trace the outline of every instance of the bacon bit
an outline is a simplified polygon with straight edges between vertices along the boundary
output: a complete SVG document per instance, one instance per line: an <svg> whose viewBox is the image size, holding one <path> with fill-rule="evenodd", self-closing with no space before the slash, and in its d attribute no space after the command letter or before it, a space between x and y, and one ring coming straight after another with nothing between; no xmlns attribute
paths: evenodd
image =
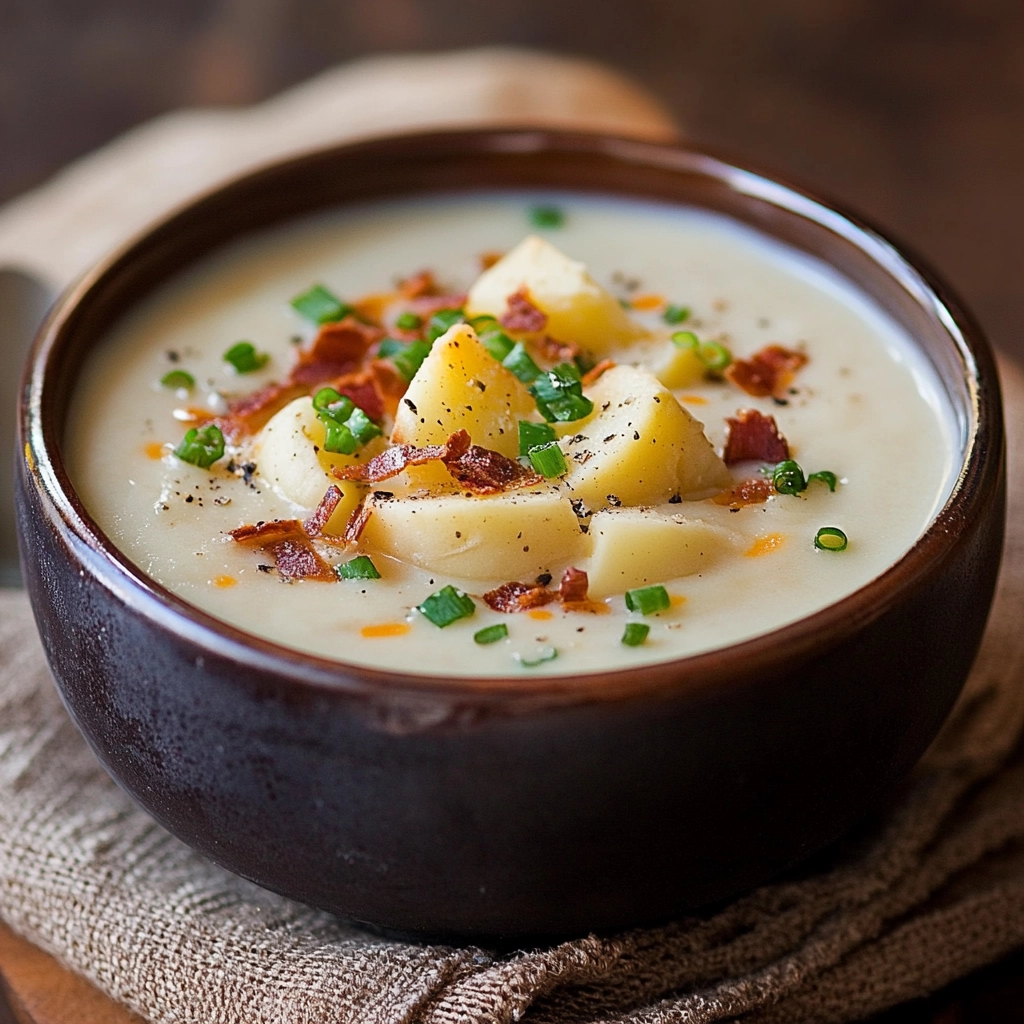
<svg viewBox="0 0 1024 1024"><path fill-rule="evenodd" d="M470 449L470 438L468 432L461 430L452 434L444 445L434 445L418 448L412 445L395 445L361 465L331 468L333 473L340 480L355 480L376 484L395 476L411 465L419 465L432 461L458 457Z"/></svg>
<svg viewBox="0 0 1024 1024"><path fill-rule="evenodd" d="M734 508L763 503L774 494L774 486L771 480L763 477L754 477L739 482L734 487L714 496L712 500L717 504Z"/></svg>
<svg viewBox="0 0 1024 1024"><path fill-rule="evenodd" d="M654 293L638 295L630 300L630 305L632 309L640 311L650 311L662 308L665 304L664 296Z"/></svg>
<svg viewBox="0 0 1024 1024"><path fill-rule="evenodd" d="M465 452L456 456L443 456L442 460L452 476L461 486L478 494L494 494L505 490L528 486L534 486L543 482L543 477L519 463L497 452L472 444Z"/></svg>
<svg viewBox="0 0 1024 1024"><path fill-rule="evenodd" d="M303 579L327 582L337 582L337 577L331 568L306 541L287 539L273 544L269 550L281 577L287 579Z"/></svg>
<svg viewBox="0 0 1024 1024"><path fill-rule="evenodd" d="M238 581L233 577L229 575L219 575L211 581L214 586L221 589L224 589L232 587L236 585Z"/></svg>
<svg viewBox="0 0 1024 1024"><path fill-rule="evenodd" d="M466 293L457 293L444 295L425 295L409 301L409 311L414 312L425 320L432 316L439 311L445 309L462 309L466 301Z"/></svg>
<svg viewBox="0 0 1024 1024"><path fill-rule="evenodd" d="M503 252L491 250L481 253L478 258L479 264L482 270L488 270L503 258L504 254Z"/></svg>
<svg viewBox="0 0 1024 1024"><path fill-rule="evenodd" d="M372 514L374 506L372 499L363 498L351 514L342 533L342 539L345 544L355 544L359 539Z"/></svg>
<svg viewBox="0 0 1024 1024"><path fill-rule="evenodd" d="M533 609L528 612L529 617L536 620L546 621L554 618L553 613L545 609L536 608L538 609Z"/></svg>
<svg viewBox="0 0 1024 1024"><path fill-rule="evenodd" d="M395 637L408 634L411 630L411 624L403 622L392 622L365 626L359 631L364 638L382 638Z"/></svg>
<svg viewBox="0 0 1024 1024"><path fill-rule="evenodd" d="M702 396L696 395L688 395L679 395L679 401L697 405L704 405L708 404L708 399Z"/></svg>
<svg viewBox="0 0 1024 1024"><path fill-rule="evenodd" d="M315 510L302 524L303 529L309 537L316 537L320 536L343 497L343 492L333 483L326 492Z"/></svg>
<svg viewBox="0 0 1024 1024"><path fill-rule="evenodd" d="M789 447L785 439L779 432L774 417L764 415L755 409L738 410L735 418L727 418L728 431L723 458L727 465L749 460L760 460L776 463L789 459Z"/></svg>
<svg viewBox="0 0 1024 1024"><path fill-rule="evenodd" d="M408 388L408 384L390 360L382 359L375 359L370 365L370 370L377 392L386 411L390 416L394 417L401 399Z"/></svg>
<svg viewBox="0 0 1024 1024"><path fill-rule="evenodd" d="M588 577L586 572L570 566L565 571L559 585L558 597L561 602L580 602L587 601Z"/></svg>
<svg viewBox="0 0 1024 1024"><path fill-rule="evenodd" d="M202 417L203 422L216 421L229 442L236 443L241 439L257 431L277 412L291 401L307 392L306 388L287 382L270 384L249 395L241 397L230 404L228 414L222 417L214 417L208 414Z"/></svg>
<svg viewBox="0 0 1024 1024"><path fill-rule="evenodd" d="M164 445L159 442L149 442L144 447L144 452L147 458L156 461L162 459L164 452Z"/></svg>
<svg viewBox="0 0 1024 1024"><path fill-rule="evenodd" d="M762 397L783 395L791 382L795 374L808 360L806 354L776 345L769 345L751 356L749 360L734 360L724 372L728 380L752 396Z"/></svg>
<svg viewBox="0 0 1024 1024"><path fill-rule="evenodd" d="M387 401L382 395L377 384L375 376L371 369L345 374L329 384L341 394L348 397L365 412L370 419L379 422L383 417Z"/></svg>
<svg viewBox="0 0 1024 1024"><path fill-rule="evenodd" d="M595 383L603 374L616 365L614 361L610 359L603 359L583 375L582 380L583 387L588 387Z"/></svg>
<svg viewBox="0 0 1024 1024"><path fill-rule="evenodd" d="M399 292L402 297L409 300L426 296L435 296L439 293L433 271L425 269L399 282Z"/></svg>
<svg viewBox="0 0 1024 1024"><path fill-rule="evenodd" d="M773 552L779 549L785 543L785 536L780 533L773 533L757 538L748 550L744 553L746 557L759 557Z"/></svg>
<svg viewBox="0 0 1024 1024"><path fill-rule="evenodd" d="M484 602L495 611L505 613L516 613L545 605L557 599L557 595L545 587L532 584L510 581L483 595Z"/></svg>
<svg viewBox="0 0 1024 1024"><path fill-rule="evenodd" d="M573 342L563 342L544 334L540 339L535 341L536 348L542 358L553 363L573 361L580 355L580 347Z"/></svg>
<svg viewBox="0 0 1024 1024"><path fill-rule="evenodd" d="M382 338L384 332L379 328L361 323L351 315L338 322L325 324L321 327L311 346L300 353L298 362L292 369L288 379L290 384L317 385L352 372L360 366L370 347Z"/></svg>
<svg viewBox="0 0 1024 1024"><path fill-rule="evenodd" d="M229 532L235 542L256 544L263 546L271 542L287 539L302 538L306 536L302 522L296 519L282 520L277 519L272 521L262 522L251 525L244 525Z"/></svg>
<svg viewBox="0 0 1024 1024"><path fill-rule="evenodd" d="M505 313L499 320L501 326L511 331L523 333L536 333L542 331L546 325L549 317L533 304L529 297L527 289L524 285L507 298L507 308Z"/></svg>

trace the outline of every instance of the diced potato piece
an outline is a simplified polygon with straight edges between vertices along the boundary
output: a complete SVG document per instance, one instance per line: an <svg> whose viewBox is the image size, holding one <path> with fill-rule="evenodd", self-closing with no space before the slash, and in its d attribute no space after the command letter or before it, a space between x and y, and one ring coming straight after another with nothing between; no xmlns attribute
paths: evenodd
<svg viewBox="0 0 1024 1024"><path fill-rule="evenodd" d="M397 444L427 445L444 443L453 432L465 428L474 443L513 458L518 457L518 421L535 413L535 403L522 383L491 356L468 325L460 324L453 327L436 341L411 382L397 412L391 440Z"/></svg>
<svg viewBox="0 0 1024 1024"><path fill-rule="evenodd" d="M259 474L283 497L304 509L313 509L318 505L330 485L334 482L342 491L343 497L326 527L326 532L340 534L363 493L357 483L339 481L330 474L331 466L347 466L363 461L379 450L379 444L373 444L351 456L326 453L323 448L326 430L314 411L311 397L302 397L294 400L274 415L264 427L257 440L254 453Z"/></svg>
<svg viewBox="0 0 1024 1024"><path fill-rule="evenodd" d="M468 497L463 494L385 500L376 505L361 536L361 545L437 573L465 579L486 580L493 584L513 580L531 580L544 571L554 571L586 555L590 545L568 501L553 490L526 491L520 490L484 497Z"/></svg>
<svg viewBox="0 0 1024 1024"><path fill-rule="evenodd" d="M703 382L708 369L698 356L696 347L684 348L676 345L669 339L655 349L649 363L653 373L664 386L671 389L678 389L690 387Z"/></svg>
<svg viewBox="0 0 1024 1024"><path fill-rule="evenodd" d="M593 554L588 568L589 596L597 600L637 587L658 584L703 571L736 546L728 531L712 524L680 515L669 516L649 509L622 508L598 512L591 518L589 532L593 545Z"/></svg>
<svg viewBox="0 0 1024 1024"><path fill-rule="evenodd" d="M549 317L545 332L558 340L575 343L597 356L645 336L645 330L630 318L617 300L594 281L583 263L571 259L542 238L529 236L479 277L470 290L466 306L467 316L489 314L500 318L506 311L508 297L525 286L531 301Z"/></svg>
<svg viewBox="0 0 1024 1024"><path fill-rule="evenodd" d="M732 476L703 433L703 425L683 409L671 393L648 371L630 366L617 366L605 372L587 393L594 404L594 414L579 423L574 433L560 441L569 469L562 485L594 511L610 506L657 505L678 494L684 497L703 497L731 486Z"/></svg>

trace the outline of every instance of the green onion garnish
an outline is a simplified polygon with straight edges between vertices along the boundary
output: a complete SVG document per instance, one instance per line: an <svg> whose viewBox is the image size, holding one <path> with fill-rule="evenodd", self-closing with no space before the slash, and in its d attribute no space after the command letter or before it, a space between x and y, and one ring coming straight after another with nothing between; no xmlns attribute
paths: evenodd
<svg viewBox="0 0 1024 1024"><path fill-rule="evenodd" d="M671 341L677 347L683 349L699 349L700 343L696 334L691 331L679 331L671 334Z"/></svg>
<svg viewBox="0 0 1024 1024"><path fill-rule="evenodd" d="M473 639L475 643L482 645L492 644L508 637L509 633L507 625L503 623L499 623L482 629L474 633Z"/></svg>
<svg viewBox="0 0 1024 1024"><path fill-rule="evenodd" d="M814 540L814 545L816 549L827 551L837 552L845 550L848 545L848 537L841 529L834 527L823 527L817 531Z"/></svg>
<svg viewBox="0 0 1024 1024"><path fill-rule="evenodd" d="M540 376L542 372L525 348L521 342L516 344L502 361L504 367L510 371L524 384L530 384Z"/></svg>
<svg viewBox="0 0 1024 1024"><path fill-rule="evenodd" d="M185 462L206 469L223 456L225 451L224 437L219 427L215 424L209 424L200 428L192 428L188 430L179 444L174 450L174 456Z"/></svg>
<svg viewBox="0 0 1024 1024"><path fill-rule="evenodd" d="M365 555L359 555L347 562L336 566L335 573L341 580L357 580L380 579L380 574L370 558Z"/></svg>
<svg viewBox="0 0 1024 1024"><path fill-rule="evenodd" d="M776 491L781 494L796 495L806 490L807 482L801 467L793 460L787 460L777 464L772 472L772 482Z"/></svg>
<svg viewBox="0 0 1024 1024"><path fill-rule="evenodd" d="M699 358L710 371L719 372L729 366L732 361L732 355L726 347L716 341L707 341L700 345L697 352Z"/></svg>
<svg viewBox="0 0 1024 1024"><path fill-rule="evenodd" d="M396 326L401 330L410 331L419 329L422 324L422 318L416 314L411 312L406 312L399 315L395 322Z"/></svg>
<svg viewBox="0 0 1024 1024"><path fill-rule="evenodd" d="M478 316L469 318L467 322L478 333L498 327L498 319L491 314L482 314Z"/></svg>
<svg viewBox="0 0 1024 1024"><path fill-rule="evenodd" d="M555 440L556 436L554 429L548 423L535 423L527 421L519 421L518 427L519 433L519 455L524 457L529 455L532 448L544 445Z"/></svg>
<svg viewBox="0 0 1024 1024"><path fill-rule="evenodd" d="M635 622L630 622L626 624L621 641L622 644L628 646L639 646L645 643L651 628L648 624Z"/></svg>
<svg viewBox="0 0 1024 1024"><path fill-rule="evenodd" d="M185 370L171 370L160 379L161 386L172 389L182 389L189 390L195 386L195 378Z"/></svg>
<svg viewBox="0 0 1024 1024"><path fill-rule="evenodd" d="M515 348L515 342L504 332L496 327L479 332L479 339L493 358L500 362L504 361Z"/></svg>
<svg viewBox="0 0 1024 1024"><path fill-rule="evenodd" d="M663 585L655 585L644 588L630 590L625 593L625 601L627 608L631 611L637 611L644 615L650 615L670 608L671 602L667 591Z"/></svg>
<svg viewBox="0 0 1024 1024"><path fill-rule="evenodd" d="M662 315L664 321L670 325L676 325L685 322L691 314L690 308L682 305L670 304L664 311Z"/></svg>
<svg viewBox="0 0 1024 1024"><path fill-rule="evenodd" d="M242 341L234 345L223 354L223 361L230 363L237 373L242 374L256 371L260 369L268 362L270 357L267 353L258 353L253 344L247 341Z"/></svg>
<svg viewBox="0 0 1024 1024"><path fill-rule="evenodd" d="M382 434L381 428L369 418L361 408L356 406L346 421L346 426L360 444L365 444L372 439Z"/></svg>
<svg viewBox="0 0 1024 1024"><path fill-rule="evenodd" d="M353 455L359 447L359 442L345 424L320 416L325 426L325 433L324 450L329 453L336 454Z"/></svg>
<svg viewBox="0 0 1024 1024"><path fill-rule="evenodd" d="M317 326L327 323L339 321L353 312L353 307L343 302L322 285L318 284L291 300L292 307L303 317Z"/></svg>
<svg viewBox="0 0 1024 1024"><path fill-rule="evenodd" d="M535 400L539 411L549 423L555 421L568 422L580 419L590 414L593 408L593 403L583 395L580 373L573 363L563 363L540 375L529 389Z"/></svg>
<svg viewBox="0 0 1024 1024"><path fill-rule="evenodd" d="M379 358L388 358L393 356L404 349L407 343L401 340L389 337L386 337L380 342L377 354Z"/></svg>
<svg viewBox="0 0 1024 1024"><path fill-rule="evenodd" d="M443 628L460 619L474 615L475 603L463 592L448 584L441 590L425 599L418 609L426 618L438 627Z"/></svg>
<svg viewBox="0 0 1024 1024"><path fill-rule="evenodd" d="M810 474L807 479L808 483L817 480L826 484L829 488L830 492L834 492L838 481L835 472L827 471L820 471Z"/></svg>
<svg viewBox="0 0 1024 1024"><path fill-rule="evenodd" d="M333 388L328 387L318 390L313 399L313 407L325 428L324 450L329 453L351 455L361 446L382 433L381 428L368 417L365 412L346 396L342 395Z"/></svg>
<svg viewBox="0 0 1024 1024"><path fill-rule="evenodd" d="M401 350L393 356L392 360L399 373L406 382L410 382L430 351L430 345L425 342L416 340L402 346Z"/></svg>
<svg viewBox="0 0 1024 1024"><path fill-rule="evenodd" d="M432 315L426 329L426 341L431 344L445 333L452 327L464 321L462 309L442 309Z"/></svg>
<svg viewBox="0 0 1024 1024"><path fill-rule="evenodd" d="M540 649L534 656L525 656L518 652L514 654L515 659L524 667L531 668L556 659L558 655L558 651L553 647L548 646Z"/></svg>
<svg viewBox="0 0 1024 1024"><path fill-rule="evenodd" d="M312 400L313 408L317 413L340 422L345 422L355 409L355 403L347 396L342 395L333 388L327 387L317 391Z"/></svg>
<svg viewBox="0 0 1024 1024"><path fill-rule="evenodd" d="M530 208L529 219L533 226L542 229L553 229L563 226L565 219L565 213L559 208L552 205L541 205Z"/></svg>
<svg viewBox="0 0 1024 1024"><path fill-rule="evenodd" d="M547 444L534 447L529 450L528 455L533 468L545 478L552 478L564 475L567 471L567 464L563 453L558 445L557 441L552 441Z"/></svg>

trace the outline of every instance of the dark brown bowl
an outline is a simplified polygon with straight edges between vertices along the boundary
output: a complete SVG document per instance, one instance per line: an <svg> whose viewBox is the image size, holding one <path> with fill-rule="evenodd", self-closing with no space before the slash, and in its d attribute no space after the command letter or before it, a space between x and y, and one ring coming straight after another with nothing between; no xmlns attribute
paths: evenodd
<svg viewBox="0 0 1024 1024"><path fill-rule="evenodd" d="M23 569L48 657L64 701L110 774L167 829L226 867L290 897L377 926L418 934L476 936L562 935L660 920L761 883L833 841L898 784L933 738L959 692L976 652L991 601L1004 528L1004 444L999 389L992 355L976 326L935 277L862 222L776 180L678 146L542 131L471 131L392 138L329 149L259 171L195 201L99 266L59 302L37 340L23 392L18 493ZM187 264L243 233L324 207L384 196L479 187L540 187L654 198L722 212L833 264L909 331L937 369L958 419L963 467L947 504L910 552L872 583L814 615L744 644L663 664L592 676L471 680L373 671L287 650L219 622L156 585L112 545L84 510L63 466L61 433L82 359L126 309Z"/></svg>

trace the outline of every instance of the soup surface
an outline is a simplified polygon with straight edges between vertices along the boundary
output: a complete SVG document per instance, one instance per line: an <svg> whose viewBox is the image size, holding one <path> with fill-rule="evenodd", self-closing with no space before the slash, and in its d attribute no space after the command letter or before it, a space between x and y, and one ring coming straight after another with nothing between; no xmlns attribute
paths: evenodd
<svg viewBox="0 0 1024 1024"><path fill-rule="evenodd" d="M934 373L900 329L830 268L717 215L658 204L569 195L503 193L393 201L333 212L247 238L190 267L127 315L86 363L69 419L66 442L71 477L92 517L141 570L190 603L253 634L303 651L368 666L435 675L574 674L662 661L736 643L808 615L871 581L909 549L942 504L955 468L952 417ZM238 400L287 377L320 330L290 304L317 282L383 328L364 337L383 363L426 336L435 307L455 308L470 291L468 314L493 314L543 377L557 363L591 371L572 393L595 399L540 427L539 452L521 457L502 427L480 437L474 410L430 433L416 405L399 397L406 381L392 372L381 430L352 456L324 459L324 424L306 399L285 391L242 431L229 429ZM524 290L521 308L488 309L481 270L533 233L552 260L550 245L586 265L600 302L611 296L622 315L620 337L548 337L566 322L539 293L551 282ZM468 493L437 458L385 480L339 480L328 472L335 464L357 476L387 444L395 415L408 421L392 440L437 445L469 422L471 441L523 467L516 488L485 496ZM305 519L333 479L345 498L326 530L296 543L329 570L324 579L303 578L268 534L246 541L239 527ZM173 454L187 428L206 429L211 421L225 427L227 450L206 469ZM524 382L496 398L472 379L482 404L504 401L505 420L545 424ZM567 604L554 594L569 567L587 572L590 590ZM654 408L673 415L668 431L700 423L708 441L657 436ZM450 586L459 617L441 628L428 598ZM369 557L380 578L336 579L335 570L361 554ZM494 589L520 582L523 610L495 611ZM286 458L319 460L328 473L296 479ZM415 372L408 395L428 394L429 355ZM754 457L740 459L749 434L739 410L755 410ZM463 338L461 352L479 344L469 327L432 342L442 347ZM224 353L244 339L256 356L232 367ZM785 364L764 386L766 346ZM800 468L777 474L779 440ZM354 528L352 505L364 496L364 530ZM644 422L622 418L635 397ZM311 449L282 455L292 436ZM777 425L762 453L767 416ZM493 289L502 283L500 262L490 272ZM500 325L478 319L479 336ZM477 509L497 509L481 527ZM434 279L407 283L426 267ZM638 446L663 443L653 457Z"/></svg>

